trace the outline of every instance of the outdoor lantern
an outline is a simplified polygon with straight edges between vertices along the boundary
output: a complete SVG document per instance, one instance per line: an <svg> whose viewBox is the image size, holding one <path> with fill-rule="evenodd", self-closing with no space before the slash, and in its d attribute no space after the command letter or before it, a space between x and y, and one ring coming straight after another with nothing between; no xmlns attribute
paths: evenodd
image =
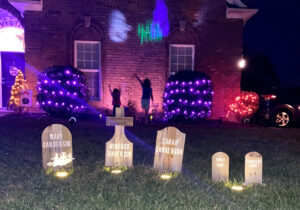
<svg viewBox="0 0 300 210"><path fill-rule="evenodd" d="M239 68L243 69L244 68L246 67L246 60L242 58L238 63Z"/></svg>

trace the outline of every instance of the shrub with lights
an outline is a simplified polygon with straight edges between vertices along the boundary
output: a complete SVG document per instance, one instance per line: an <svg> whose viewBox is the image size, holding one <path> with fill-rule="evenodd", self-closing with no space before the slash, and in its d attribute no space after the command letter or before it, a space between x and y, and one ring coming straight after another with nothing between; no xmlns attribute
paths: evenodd
<svg viewBox="0 0 300 210"><path fill-rule="evenodd" d="M41 108L52 115L61 116L72 116L84 112L87 108L86 104L87 96L86 79L84 74L76 68L68 66L55 66L49 68L43 73L39 76L38 81L37 89L38 91L37 100Z"/></svg>
<svg viewBox="0 0 300 210"><path fill-rule="evenodd" d="M228 117L232 116L231 115L242 121L248 118L248 119L252 117L254 113L258 110L259 106L259 98L258 94L254 92L250 92L242 91L239 95L235 97L234 102L229 105L229 110L227 116Z"/></svg>
<svg viewBox="0 0 300 210"><path fill-rule="evenodd" d="M170 77L166 85L165 89L163 102L164 112L165 119L175 121L180 121L184 120L191 121L198 121L196 120L207 118L211 113L212 102L214 93L213 90L212 82L209 77L205 74L200 72L192 71L179 71L178 73Z"/></svg>

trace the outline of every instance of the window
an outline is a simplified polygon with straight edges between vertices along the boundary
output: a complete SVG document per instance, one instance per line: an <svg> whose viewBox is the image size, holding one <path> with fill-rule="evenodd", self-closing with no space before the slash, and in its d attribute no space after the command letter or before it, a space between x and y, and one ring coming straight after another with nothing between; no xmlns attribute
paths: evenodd
<svg viewBox="0 0 300 210"><path fill-rule="evenodd" d="M91 100L100 100L101 94L100 87L101 79L100 81L101 75L101 64L100 55L101 43L96 41L75 41L75 66L83 72L84 72L87 80L87 85L89 93L90 99Z"/></svg>
<svg viewBox="0 0 300 210"><path fill-rule="evenodd" d="M194 45L178 45L173 44L171 45L170 46L170 75L173 75L177 73L178 71L183 70L194 70Z"/></svg>

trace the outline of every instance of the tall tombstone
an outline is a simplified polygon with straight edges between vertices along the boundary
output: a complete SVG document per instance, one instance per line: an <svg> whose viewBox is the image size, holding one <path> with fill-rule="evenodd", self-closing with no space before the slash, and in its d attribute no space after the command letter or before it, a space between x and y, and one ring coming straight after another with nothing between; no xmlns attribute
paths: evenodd
<svg viewBox="0 0 300 210"><path fill-rule="evenodd" d="M53 172L57 171L73 169L73 164L72 141L72 137L71 133L68 128L63 125L59 124L52 124L44 129L42 136L42 150L43 168L48 172Z"/></svg>
<svg viewBox="0 0 300 210"><path fill-rule="evenodd" d="M184 150L186 134L181 132L177 128L173 127L167 127L157 132L156 144L154 162L154 169L161 170L159 171L176 172L181 172Z"/></svg>
<svg viewBox="0 0 300 210"><path fill-rule="evenodd" d="M123 166L128 167L132 167L133 157L133 143L128 140L125 134L125 126L133 126L133 118L131 117L125 117L124 112L124 108L116 108L116 116L114 117L107 117L106 122L106 126L115 126L115 131L114 135L111 140L110 140L106 143L105 160L105 166L110 167L121 167Z"/></svg>
<svg viewBox="0 0 300 210"><path fill-rule="evenodd" d="M212 157L212 181L217 182L224 182L229 180L229 157L226 153L222 152L216 152Z"/></svg>
<svg viewBox="0 0 300 210"><path fill-rule="evenodd" d="M262 181L262 171L263 161L262 156L260 153L256 152L250 152L246 154L245 159L245 181L244 185L259 184L263 184Z"/></svg>

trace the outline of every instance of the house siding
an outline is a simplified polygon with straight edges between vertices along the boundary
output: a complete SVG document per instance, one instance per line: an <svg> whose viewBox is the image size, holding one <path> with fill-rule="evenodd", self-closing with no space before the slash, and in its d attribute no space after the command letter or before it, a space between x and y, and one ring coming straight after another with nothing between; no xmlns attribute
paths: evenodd
<svg viewBox="0 0 300 210"><path fill-rule="evenodd" d="M26 76L30 87L35 90L38 73L53 65L74 65L74 40L101 41L101 93L102 97L100 102L89 102L93 107L113 109L111 103L112 99L108 87L109 83L112 88L121 88L121 104L127 106L129 100L136 104L137 111L141 111L140 101L142 90L138 82L133 75L136 73L142 78L148 77L152 83L154 103L159 105L160 111L162 107L162 97L169 70L169 44L195 44L195 70L204 72L212 78L215 92L211 118L218 119L226 115L226 109L230 99L240 92L240 85L241 73L236 64L241 57L243 20L234 20L226 19L225 13L226 9L225 1L219 0L202 1L190 0L181 1L177 0L165 0L168 7L170 26L170 34L160 42L145 43L141 45L137 32L137 25L152 19L152 14L155 7L155 1L129 0L63 0L44 0L43 12L26 11L24 15L25 19L25 36L26 50L25 54L26 64ZM115 9L120 11L125 15L127 23L133 27L128 34L128 39L122 43L115 43L110 40L108 34L110 12ZM201 25L193 27L192 22L197 11L200 15ZM84 16L91 16L91 27L84 27ZM184 31L180 30L180 20L186 20L186 26Z"/></svg>

